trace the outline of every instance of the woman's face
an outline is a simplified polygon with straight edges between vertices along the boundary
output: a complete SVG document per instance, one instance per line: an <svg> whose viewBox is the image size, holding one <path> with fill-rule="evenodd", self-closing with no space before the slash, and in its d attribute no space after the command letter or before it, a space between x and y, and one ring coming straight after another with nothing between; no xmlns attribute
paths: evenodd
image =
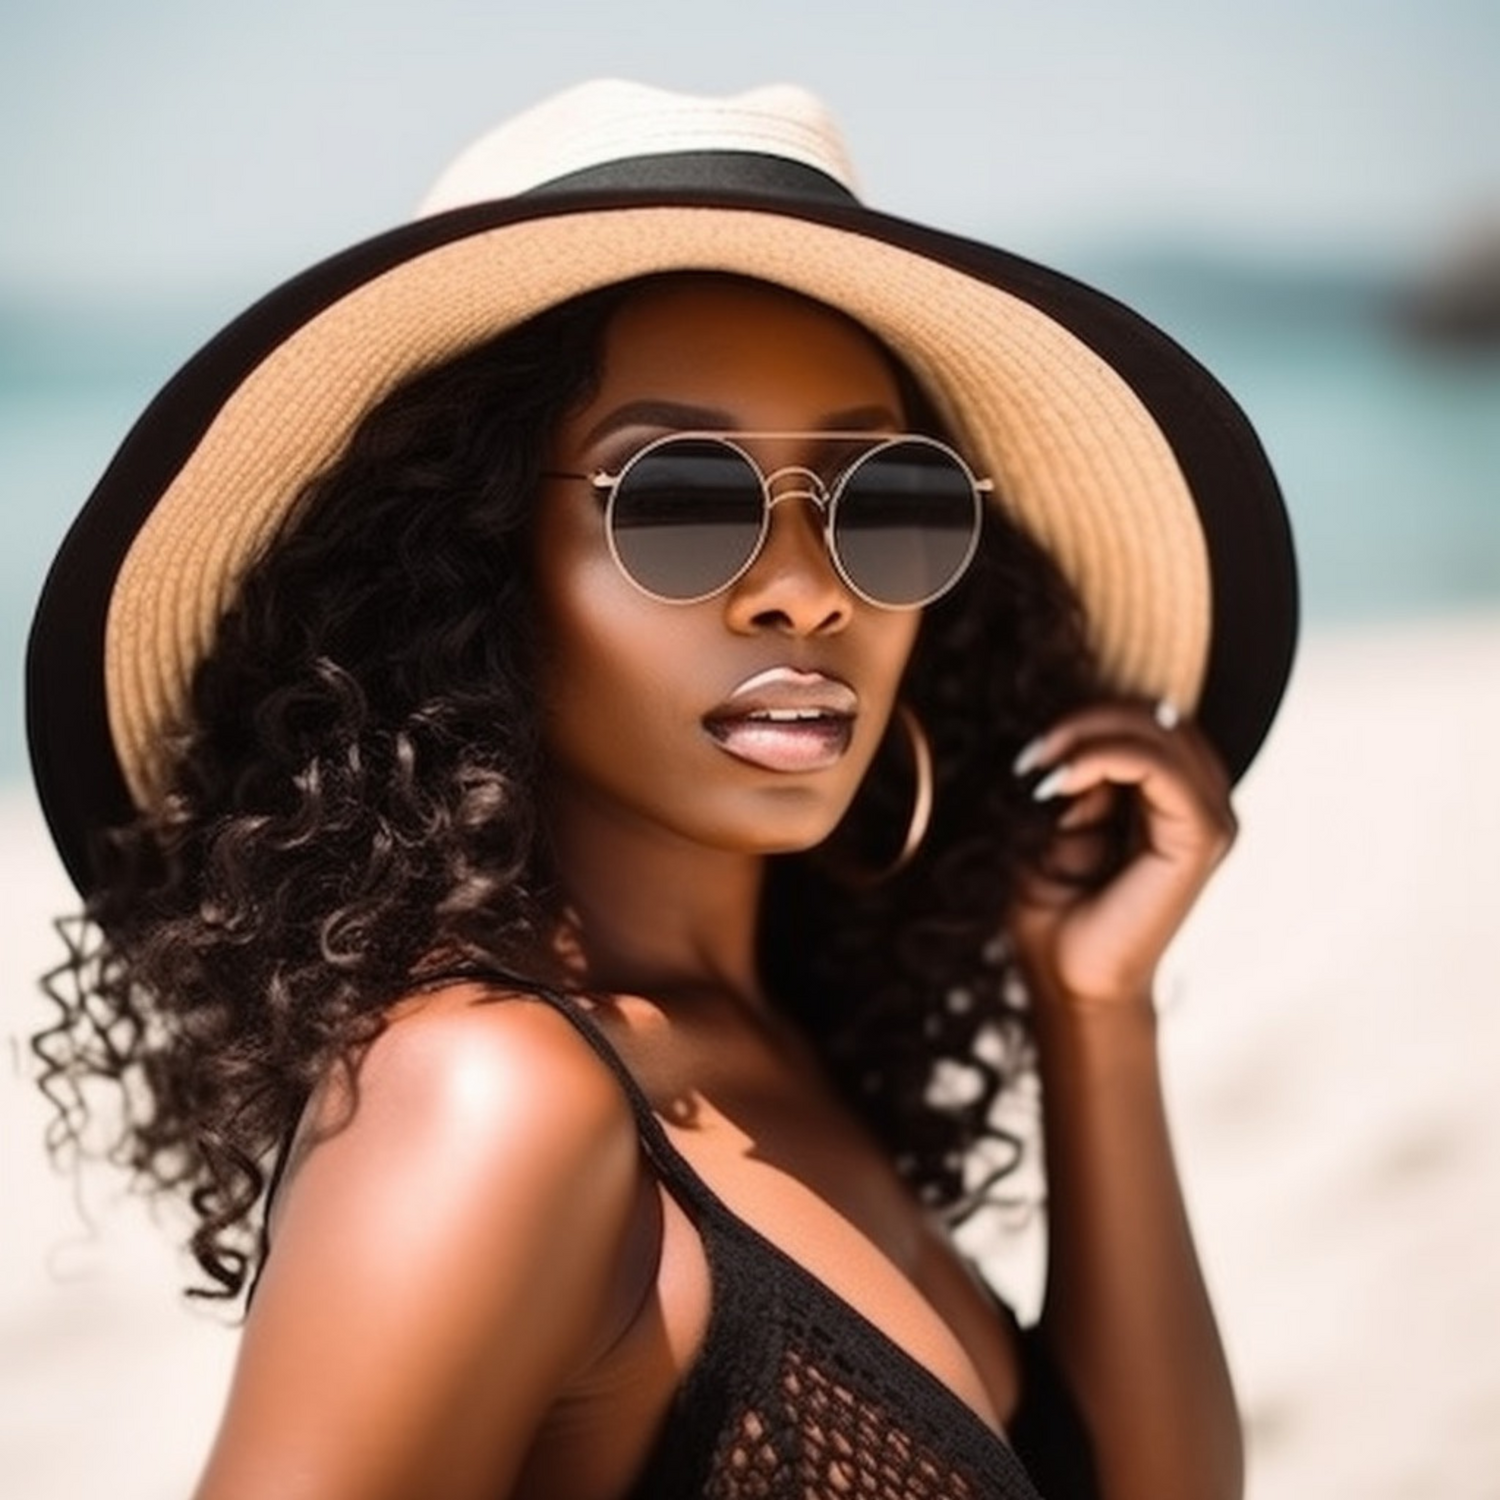
<svg viewBox="0 0 1500 1500"><path fill-rule="evenodd" d="M844 584L826 552L818 508L803 498L776 504L763 550L727 590L695 604L660 603L622 575L607 545L601 495L582 479L544 479L536 527L536 581L543 628L542 706L553 799L570 799L573 808L713 848L761 854L809 848L829 835L852 799L883 734L920 621L920 610L886 610L864 602ZM749 284L694 279L648 287L621 306L605 329L600 384L589 402L561 422L548 453L548 473L614 474L644 443L681 429L810 434L831 430L901 431L905 416L895 376L880 347L852 322L783 291ZM823 473L840 455L836 444L780 437L742 441L766 473L799 464Z"/></svg>

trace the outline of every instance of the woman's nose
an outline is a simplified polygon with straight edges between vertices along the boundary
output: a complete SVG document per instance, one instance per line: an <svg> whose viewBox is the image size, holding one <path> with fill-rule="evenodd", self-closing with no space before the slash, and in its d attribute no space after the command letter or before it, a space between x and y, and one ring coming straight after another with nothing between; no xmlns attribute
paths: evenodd
<svg viewBox="0 0 1500 1500"><path fill-rule="evenodd" d="M765 541L751 566L729 591L726 612L731 628L747 632L774 630L799 636L834 633L844 628L852 617L855 600L829 556L821 504L817 496L806 486L794 493L780 492L771 508Z"/></svg>

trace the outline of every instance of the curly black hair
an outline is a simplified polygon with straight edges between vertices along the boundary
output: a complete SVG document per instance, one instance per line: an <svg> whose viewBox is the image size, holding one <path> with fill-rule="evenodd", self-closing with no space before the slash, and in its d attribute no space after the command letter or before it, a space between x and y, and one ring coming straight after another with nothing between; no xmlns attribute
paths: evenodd
<svg viewBox="0 0 1500 1500"><path fill-rule="evenodd" d="M305 488L280 534L249 572L194 680L167 797L107 839L105 874L46 986L59 1014L33 1041L56 1109L52 1144L80 1143L93 1083L116 1084L126 1110L113 1154L149 1186L185 1193L198 1219L190 1244L212 1296L237 1296L252 1272L270 1169L318 1080L332 1067L352 1069L395 1002L440 968L495 975L511 987L543 989L567 983L547 957L562 904L534 794L542 759L532 686L538 653L527 563L531 500L554 424L594 388L604 325L637 282L583 296L402 383L369 413L338 460ZM982 1193L964 1171L980 1140L1016 1145L994 1120L1000 1092L1031 1065L1027 1014L999 928L1019 874L1042 851L1053 819L1006 770L1020 747L1044 726L1098 691L1078 605L1047 554L991 509L967 578L925 616L903 692L930 737L936 769L935 818L917 857L884 883L850 882L832 848L866 858L898 838L910 801L910 772L894 754L879 757L828 849L774 859L761 915L760 956L770 991L808 1034L837 1086L925 1201L958 1216ZM938 430L923 396L894 359L918 430Z"/></svg>

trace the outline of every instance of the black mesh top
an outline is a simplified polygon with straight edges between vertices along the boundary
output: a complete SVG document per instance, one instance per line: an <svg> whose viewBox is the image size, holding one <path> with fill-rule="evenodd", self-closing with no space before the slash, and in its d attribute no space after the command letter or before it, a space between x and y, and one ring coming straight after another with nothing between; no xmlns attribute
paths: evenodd
<svg viewBox="0 0 1500 1500"><path fill-rule="evenodd" d="M1025 1365L1022 1404L1010 1426L1011 1448L939 1380L778 1247L729 1210L677 1151L639 1086L587 1015L562 997L543 996L572 1022L618 1078L633 1110L647 1160L701 1236L712 1279L712 1308L701 1349L673 1401L631 1500L1040 1500L1097 1500L1088 1437L1075 1407L1038 1342L1023 1335Z"/></svg>

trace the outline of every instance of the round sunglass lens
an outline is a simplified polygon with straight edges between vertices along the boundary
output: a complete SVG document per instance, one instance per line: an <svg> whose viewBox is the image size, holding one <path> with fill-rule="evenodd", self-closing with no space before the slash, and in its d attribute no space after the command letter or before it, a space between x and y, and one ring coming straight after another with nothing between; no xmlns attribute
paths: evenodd
<svg viewBox="0 0 1500 1500"><path fill-rule="evenodd" d="M643 451L625 468L614 490L609 515L615 553L625 571L644 591L668 600L690 601L710 596L730 582L750 560L761 538L764 510L761 484L757 473L746 457L725 443L711 439L680 439L659 443Z"/></svg>
<svg viewBox="0 0 1500 1500"><path fill-rule="evenodd" d="M914 606L930 602L956 582L969 562L977 540L981 503L971 476L953 454L937 444L907 439L895 441L873 450L847 473L838 496L835 535L840 562L851 582L866 597L891 607Z"/></svg>

